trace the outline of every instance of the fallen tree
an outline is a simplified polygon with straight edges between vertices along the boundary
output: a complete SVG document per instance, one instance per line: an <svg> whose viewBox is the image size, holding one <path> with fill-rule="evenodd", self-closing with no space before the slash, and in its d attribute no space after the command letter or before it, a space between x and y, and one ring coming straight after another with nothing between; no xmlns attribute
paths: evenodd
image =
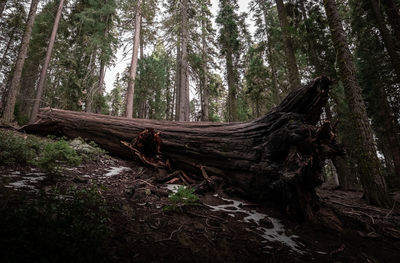
<svg viewBox="0 0 400 263"><path fill-rule="evenodd" d="M282 103L265 116L252 121L241 123L177 122L140 119L131 119L88 113L46 108L40 110L37 122L22 128L25 132L45 135L52 134L70 137L80 137L92 140L111 153L127 158L135 156L145 163L165 170L167 175L181 170L189 182L191 178L204 178L207 183L212 184L215 179L222 178L225 184L233 187L250 200L277 205L290 214L299 218L311 218L318 205L318 199L314 188L321 183L321 171L326 158L339 152L330 124L325 123L317 127L323 107L327 101L330 81L327 77L319 77L310 84L290 93Z"/></svg>

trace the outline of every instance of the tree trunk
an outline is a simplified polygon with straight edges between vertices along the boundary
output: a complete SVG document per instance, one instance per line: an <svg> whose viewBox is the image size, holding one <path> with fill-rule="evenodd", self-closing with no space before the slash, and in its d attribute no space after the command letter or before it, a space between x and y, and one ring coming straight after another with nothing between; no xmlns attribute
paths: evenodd
<svg viewBox="0 0 400 263"><path fill-rule="evenodd" d="M50 61L54 45L59 24L59 22L61 18L62 10L63 10L64 0L60 0L59 5L53 27L45 59L44 63L42 67L41 73L34 103L30 119L30 123L34 122L36 118L38 113L43 92L46 78L47 74L47 71Z"/></svg>
<svg viewBox="0 0 400 263"><path fill-rule="evenodd" d="M204 121L209 121L209 99L208 80L207 75L208 77L207 63L208 65L207 56L206 31L206 24L203 17L202 24L202 66L200 82L201 96L201 120ZM204 12L202 15L205 16Z"/></svg>
<svg viewBox="0 0 400 263"><path fill-rule="evenodd" d="M26 27L17 59L15 69L13 73L13 77L11 83L8 93L7 102L4 109L2 118L1 122L5 124L9 124L13 119L16 97L20 87L20 81L23 68L28 49L33 27L39 0L32 0L29 13L27 22Z"/></svg>
<svg viewBox="0 0 400 263"><path fill-rule="evenodd" d="M315 80L311 84L289 94L284 101L267 115L253 121L242 123L176 122L132 119L46 108L41 110L38 121L34 124L23 127L22 131L39 134L48 135L49 133L74 137L80 136L94 141L109 152L128 158L141 155L141 160L153 158L159 161L157 166L168 162L168 173L179 168L193 178L209 178L206 180L216 182L218 178L222 178L227 186L237 189L243 196L254 201L277 205L284 211L300 219L311 218L318 205L318 199L314 188L321 183L322 169L326 156L337 154L338 150L335 143L335 139L328 122L318 128L314 126L318 121L323 107L327 100L330 80L324 76ZM152 135L151 140L142 139L146 133Z"/></svg>
<svg viewBox="0 0 400 263"><path fill-rule="evenodd" d="M381 36L386 47L387 52L388 52L391 63L397 76L397 82L400 83L400 54L397 50L394 42L387 27L384 19L382 16L378 1L377 3L377 0L370 0L371 5L373 13L375 17Z"/></svg>
<svg viewBox="0 0 400 263"><path fill-rule="evenodd" d="M399 6L397 6L394 0L382 0L383 5L385 6L385 10L388 18L389 24L391 25L397 44L399 44L400 46L400 10Z"/></svg>
<svg viewBox="0 0 400 263"><path fill-rule="evenodd" d="M301 86L301 82L296 60L293 42L289 32L289 24L287 18L287 13L284 5L283 0L275 0L278 12L278 15L282 32L283 43L285 48L286 60L289 74L289 78L290 90L294 90Z"/></svg>
<svg viewBox="0 0 400 263"><path fill-rule="evenodd" d="M135 23L134 45L133 47L131 64L130 67L128 85L127 90L126 113L126 117L128 118L132 118L133 116L133 109L134 89L136 76L138 57L138 53L140 38L140 29L141 13L140 9L141 1L139 0L137 4Z"/></svg>
<svg viewBox="0 0 400 263"><path fill-rule="evenodd" d="M175 120L178 121L179 121L180 110L180 106L181 86L181 51L180 44L181 34L179 33L178 32L177 49L176 69L176 74L175 87L176 95L175 114Z"/></svg>
<svg viewBox="0 0 400 263"><path fill-rule="evenodd" d="M188 25L188 0L182 0L181 5L181 25L182 29L181 62L180 93L179 116L179 121L189 121L189 89L188 80L189 76L188 53L188 42L189 38Z"/></svg>
<svg viewBox="0 0 400 263"><path fill-rule="evenodd" d="M234 122L238 121L237 104L237 86L236 75L234 70L233 61L233 56L231 48L227 48L229 49L226 52L226 65L227 71L228 93L228 121L230 122Z"/></svg>
<svg viewBox="0 0 400 263"><path fill-rule="evenodd" d="M165 118L167 120L172 120L170 119L171 103L171 99L173 104L173 99L171 95L171 90L170 86L171 82L170 79L170 75L169 62L166 66L166 70L167 74L166 79L166 101Z"/></svg>
<svg viewBox="0 0 400 263"><path fill-rule="evenodd" d="M390 200L386 192L386 187L379 161L376 154L376 149L371 126L369 122L360 86L356 78L356 71L352 59L352 55L349 49L346 38L346 34L342 26L335 0L324 0L324 4L333 41L337 54L337 58L342 81L345 88L345 93L353 119L354 125L359 137L355 139L359 148L354 150L358 153L358 165L361 172L361 180L364 190L365 196L370 203L380 206L386 207L390 205Z"/></svg>
<svg viewBox="0 0 400 263"><path fill-rule="evenodd" d="M89 62L87 66L87 72L84 78L83 83L85 83L86 89L86 94L85 111L88 112L93 112L93 101L97 88L96 84L97 83L90 81L95 79L94 73L95 71L96 66L97 48L95 47L92 51L91 55L90 56Z"/></svg>
<svg viewBox="0 0 400 263"><path fill-rule="evenodd" d="M1 18L7 2L7 0L0 0L0 18Z"/></svg>

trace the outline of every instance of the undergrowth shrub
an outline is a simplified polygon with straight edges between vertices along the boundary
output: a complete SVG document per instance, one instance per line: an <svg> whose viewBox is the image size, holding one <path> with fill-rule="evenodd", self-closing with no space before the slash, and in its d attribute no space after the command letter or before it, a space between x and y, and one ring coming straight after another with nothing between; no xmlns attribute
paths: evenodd
<svg viewBox="0 0 400 263"><path fill-rule="evenodd" d="M109 220L109 216L105 201L101 195L101 187L93 185L86 189L80 190L75 189L61 190L54 188L46 193L42 192L36 199L24 202L18 206L10 205L0 207L0 255L0 262L110 262L110 256L106 246L106 241L110 234L110 230L106 224Z"/></svg>
<svg viewBox="0 0 400 263"><path fill-rule="evenodd" d="M200 204L199 201L199 197L195 194L194 193L195 189L190 187L188 187L180 186L177 191L178 192L169 195L168 197L169 205L165 206L163 210L175 210L179 208L181 208L185 206L195 206Z"/></svg>
<svg viewBox="0 0 400 263"><path fill-rule="evenodd" d="M22 136L16 136L14 132L0 130L0 165L25 164L27 164L31 162L43 148L43 144L38 138L31 136L26 135Z"/></svg>
<svg viewBox="0 0 400 263"><path fill-rule="evenodd" d="M34 161L34 164L43 170L47 172L54 173L60 173L60 165L65 164L73 165L77 166L81 163L82 159L76 152L76 151L69 146L68 142L62 139L53 143L50 143L45 146L38 159Z"/></svg>

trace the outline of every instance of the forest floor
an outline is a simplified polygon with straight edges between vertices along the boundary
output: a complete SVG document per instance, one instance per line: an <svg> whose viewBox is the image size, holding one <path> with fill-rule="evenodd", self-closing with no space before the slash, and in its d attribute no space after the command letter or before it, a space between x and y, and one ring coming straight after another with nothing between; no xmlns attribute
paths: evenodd
<svg viewBox="0 0 400 263"><path fill-rule="evenodd" d="M176 192L177 185L156 184L153 180L156 171L133 162L111 157L106 157L96 160L88 161L78 166L65 166L61 175L54 176L44 173L32 165L14 165L0 166L0 262L7 262L400 262L400 192L391 193L397 201L391 209L383 209L367 205L360 192L319 189L318 193L321 199L321 208L313 222L299 223L292 221L278 210L257 205L235 197L229 197L224 192L200 194L198 205L173 203L168 196ZM71 198L81 198L71 206Z"/></svg>

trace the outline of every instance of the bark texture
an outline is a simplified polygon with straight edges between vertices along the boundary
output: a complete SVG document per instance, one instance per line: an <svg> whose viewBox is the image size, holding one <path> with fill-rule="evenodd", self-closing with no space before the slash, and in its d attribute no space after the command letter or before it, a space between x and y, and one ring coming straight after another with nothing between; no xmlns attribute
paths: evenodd
<svg viewBox="0 0 400 263"><path fill-rule="evenodd" d="M361 89L357 80L355 67L352 60L352 56L347 43L346 34L342 26L335 0L324 0L324 4L333 41L337 53L337 57L340 75L345 89L345 93L356 129L359 136L356 140L357 146L355 150L358 154L357 161L361 175L361 182L363 186L365 195L369 202L376 205L385 207L389 206L390 202L386 192L386 187L379 161L376 154L376 148L373 136L372 128L369 122L366 109L362 95Z"/></svg>
<svg viewBox="0 0 400 263"><path fill-rule="evenodd" d="M209 121L209 99L208 78L208 72L207 63L208 65L207 56L207 39L206 24L204 18L202 21L202 68L200 80L201 98L201 120L204 121ZM204 11L203 12L202 16L205 16Z"/></svg>
<svg viewBox="0 0 400 263"><path fill-rule="evenodd" d="M128 85L127 89L126 108L126 117L128 118L132 118L133 116L133 107L134 91L138 59L138 54L140 38L140 28L141 15L140 11L141 1L139 0L137 4L137 7L135 21L135 25L134 42L132 54L132 58L130 68Z"/></svg>
<svg viewBox="0 0 400 263"><path fill-rule="evenodd" d="M10 87L8 91L7 101L4 109L2 118L2 122L6 124L10 123L13 119L14 111L16 100L17 95L20 87L20 82L23 68L28 49L33 27L39 0L32 0L29 13L27 22L26 27L22 41L18 55Z"/></svg>
<svg viewBox="0 0 400 263"><path fill-rule="evenodd" d="M189 24L188 17L188 0L181 0L181 23L182 33L181 54L181 58L180 56L181 61L180 65L181 67L180 71L181 75L180 80L180 93L179 100L180 98L179 109L179 114L178 121L189 121L189 111L190 113L189 104L189 72L188 51L189 37L188 22Z"/></svg>
<svg viewBox="0 0 400 263"><path fill-rule="evenodd" d="M26 132L46 135L53 134L74 137L80 136L94 141L110 152L125 157L140 156L141 160L156 156L160 165L164 163L170 173L178 169L195 178L205 178L209 181L215 178L223 178L225 184L238 190L243 196L255 201L277 205L285 211L299 219L310 218L318 207L318 200L314 188L321 183L321 172L325 159L329 155L335 155L338 151L334 136L328 122L320 127L315 126L320 117L321 110L327 100L330 80L321 76L308 85L289 94L282 103L265 116L249 122L241 123L178 122L132 119L46 108L40 111L38 121L22 128ZM154 146L154 141L146 142L142 137L161 138L161 147ZM148 133L154 129L154 134L149 137Z"/></svg>
<svg viewBox="0 0 400 263"><path fill-rule="evenodd" d="M62 12L64 3L64 0L60 0L53 27L48 47L46 54L45 60L41 70L41 73L36 93L35 101L34 102L30 119L30 122L34 122L37 116L39 110L41 98L43 93L47 72L51 57L55 41L58 28L61 17Z"/></svg>

